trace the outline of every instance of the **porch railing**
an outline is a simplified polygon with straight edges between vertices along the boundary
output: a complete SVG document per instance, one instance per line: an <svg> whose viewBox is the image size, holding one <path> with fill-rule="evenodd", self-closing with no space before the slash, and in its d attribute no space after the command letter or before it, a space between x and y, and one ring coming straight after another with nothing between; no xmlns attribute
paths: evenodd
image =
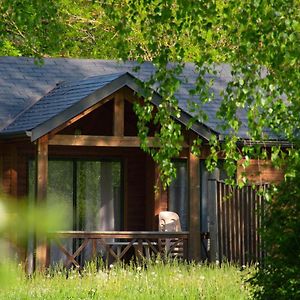
<svg viewBox="0 0 300 300"><path fill-rule="evenodd" d="M59 231L48 234L48 241L57 246L58 251L64 254L64 266L68 268L72 265L80 269L85 260L84 255L88 260L102 258L107 264L114 261L136 259L141 261L146 258L149 259L158 255L164 258L169 256L172 257L178 257L183 259L187 259L188 242L189 232L165 232L143 231ZM88 255L83 254L88 250ZM69 241L68 247L66 241ZM48 258L48 266L50 262ZM71 245L70 240L72 241Z"/></svg>

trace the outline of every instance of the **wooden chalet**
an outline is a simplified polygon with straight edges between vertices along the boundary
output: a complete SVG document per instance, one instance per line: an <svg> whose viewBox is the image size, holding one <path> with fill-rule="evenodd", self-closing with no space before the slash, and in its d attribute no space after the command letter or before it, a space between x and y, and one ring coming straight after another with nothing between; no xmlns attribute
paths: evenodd
<svg viewBox="0 0 300 300"><path fill-rule="evenodd" d="M222 66L215 85L216 99L212 104L204 107L211 118L208 123L196 123L190 130L184 129L183 151L174 161L177 167L177 178L166 192L161 189L156 192L153 187L160 184L158 168L150 156L142 151L137 133L137 118L133 110L133 103L143 101L143 93L137 81L148 79L154 69L150 63L143 64L139 71L133 71L134 62L122 63L100 60L46 59L40 67L31 58L0 57L0 180L3 191L18 199L26 197L51 206L57 202L62 203L67 217L62 230L46 238L29 239L24 257L32 269L35 261L42 267L64 258L67 266L73 264L78 267L84 259L106 251L115 259L121 259L132 248L145 255L160 252L159 241L174 238L183 241L185 257L191 260L210 259L215 260L225 253L230 258L243 263L248 255L250 260L259 257L259 238L255 231L260 219L255 216L256 194L241 208L238 194L233 205L225 207L218 195L227 188L218 186L217 179L222 179L222 169L208 175L203 163L208 149L206 144L212 132L219 135L215 113L220 100L219 91L229 80L230 72L227 65ZM192 65L187 65L184 74L191 82L184 81L177 95L182 113L177 120L184 128L192 116L187 109L188 91L196 75ZM158 213L166 210L175 211L179 215L183 232L158 232ZM194 156L191 152L191 142L196 135L204 141L201 158ZM265 182L277 180L282 175L269 167L258 177ZM154 139L155 126L150 124L149 145L156 145ZM155 93L152 102L155 108L159 103L160 96ZM246 138L246 129L242 127L241 138ZM51 238L59 240L58 251ZM253 162L252 170L255 174L256 166ZM204 240L209 237L210 232L211 241ZM238 233L238 228L244 229Z"/></svg>

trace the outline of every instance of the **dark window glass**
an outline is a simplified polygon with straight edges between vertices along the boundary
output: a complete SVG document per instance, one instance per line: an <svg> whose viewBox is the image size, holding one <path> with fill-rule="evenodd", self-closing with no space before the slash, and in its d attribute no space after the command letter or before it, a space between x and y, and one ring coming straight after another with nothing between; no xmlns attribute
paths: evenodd
<svg viewBox="0 0 300 300"><path fill-rule="evenodd" d="M176 169L176 177L171 184L169 188L169 210L176 212L179 216L182 230L188 230L188 182L187 165L186 161L182 160L183 161L176 161L174 162Z"/></svg>

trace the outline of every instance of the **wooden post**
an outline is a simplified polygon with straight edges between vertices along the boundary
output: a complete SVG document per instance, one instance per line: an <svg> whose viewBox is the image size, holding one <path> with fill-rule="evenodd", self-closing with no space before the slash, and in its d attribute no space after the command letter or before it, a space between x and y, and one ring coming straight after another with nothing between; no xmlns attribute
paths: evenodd
<svg viewBox="0 0 300 300"><path fill-rule="evenodd" d="M122 95L123 94L117 93L114 100L114 117L113 132L114 136L124 136L124 99Z"/></svg>
<svg viewBox="0 0 300 300"><path fill-rule="evenodd" d="M188 159L189 179L189 235L188 250L188 254L189 260L200 261L201 255L201 249L200 222L200 162L198 156L193 155L190 150Z"/></svg>
<svg viewBox="0 0 300 300"><path fill-rule="evenodd" d="M36 165L36 201L37 205L41 205L41 204L45 205L47 195L48 175L48 137L47 135L40 138L37 142ZM48 260L48 253L46 236L45 235L41 236L37 236L36 253L36 266L39 270L43 270L47 266Z"/></svg>
<svg viewBox="0 0 300 300"><path fill-rule="evenodd" d="M216 179L209 179L208 182L208 209L209 221L210 243L210 261L216 263L219 259L219 246L218 237L219 239L218 225L217 192L217 183Z"/></svg>

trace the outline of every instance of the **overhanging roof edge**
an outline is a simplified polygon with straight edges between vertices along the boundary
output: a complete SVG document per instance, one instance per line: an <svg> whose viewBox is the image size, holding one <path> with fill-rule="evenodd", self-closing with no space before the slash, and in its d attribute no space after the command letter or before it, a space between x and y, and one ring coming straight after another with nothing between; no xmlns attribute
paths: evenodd
<svg viewBox="0 0 300 300"><path fill-rule="evenodd" d="M198 122L196 124L196 122L191 126L191 130L192 130L203 138L208 141L209 140L212 133L213 131L215 134L219 134L218 133L202 124ZM186 126L187 126L189 121L192 117L187 113L184 110L180 109L181 113L179 118L175 117L174 118L181 123ZM140 93L143 97L143 93L144 94L142 89L137 83L130 80L127 84L131 89L136 91ZM160 102L161 98L161 97L158 93L154 91L153 96L151 101L154 105L158 106ZM132 78L136 78L134 77L132 76Z"/></svg>
<svg viewBox="0 0 300 300"><path fill-rule="evenodd" d="M56 115L45 122L32 129L31 141L33 142L42 136L46 134L77 115L87 109L94 105L103 99L111 95L126 85L127 79L132 76L127 72L119 77L113 80L104 86L98 89L89 95L83 98L78 102L65 110Z"/></svg>
<svg viewBox="0 0 300 300"><path fill-rule="evenodd" d="M34 142L42 136L48 133L55 128L71 119L80 113L94 105L103 99L111 95L123 87L127 86L142 96L145 94L142 88L138 83L139 80L128 72L113 80L104 86L98 89L89 95L85 97L75 104L63 111L41 124L31 130L31 141ZM213 131L202 124L198 123L194 123L190 129L208 141ZM175 119L187 127L188 122L191 117L190 115L181 109L181 114L180 118L175 117ZM158 106L161 100L161 96L156 92L154 90L153 96L151 101L154 105Z"/></svg>

